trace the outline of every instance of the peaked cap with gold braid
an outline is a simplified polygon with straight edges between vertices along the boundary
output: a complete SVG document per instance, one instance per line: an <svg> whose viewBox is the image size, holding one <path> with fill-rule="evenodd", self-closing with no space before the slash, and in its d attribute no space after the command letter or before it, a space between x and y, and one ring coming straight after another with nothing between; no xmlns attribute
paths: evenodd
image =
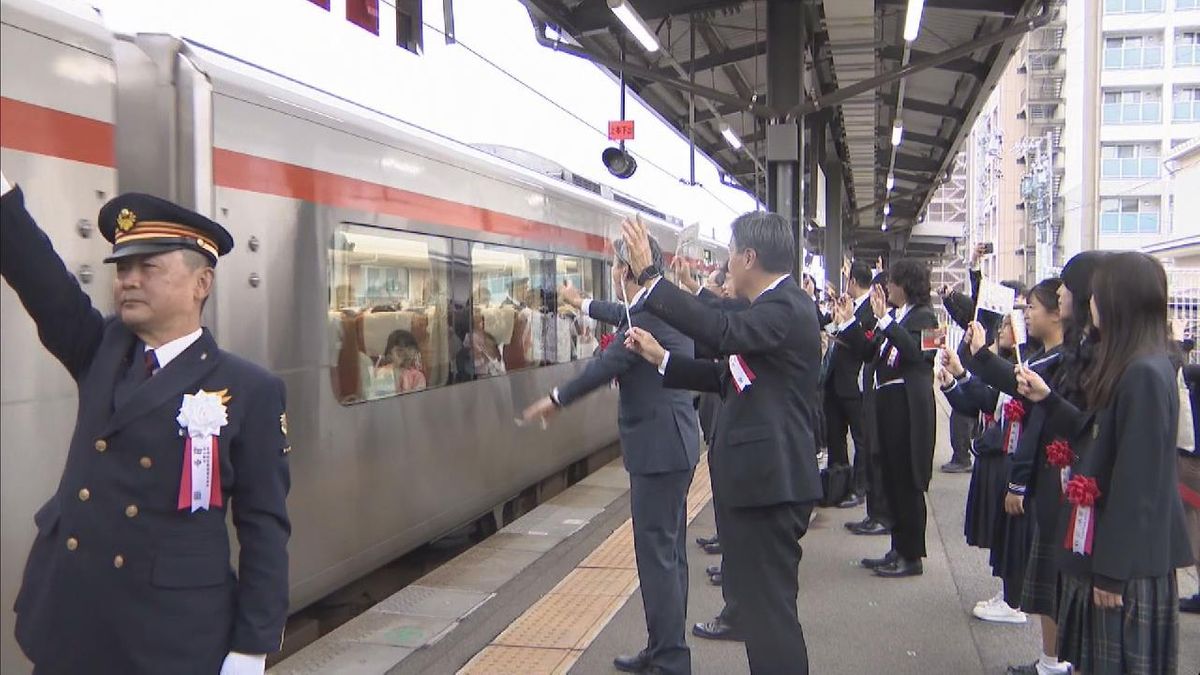
<svg viewBox="0 0 1200 675"><path fill-rule="evenodd" d="M219 256L226 254L234 247L233 238L225 228L208 218L168 201L151 195L139 193L128 193L115 197L102 207L99 214L99 227L104 237L113 244L113 252L104 262L114 262L125 257L155 255L177 249L193 250L203 254L215 265Z"/></svg>

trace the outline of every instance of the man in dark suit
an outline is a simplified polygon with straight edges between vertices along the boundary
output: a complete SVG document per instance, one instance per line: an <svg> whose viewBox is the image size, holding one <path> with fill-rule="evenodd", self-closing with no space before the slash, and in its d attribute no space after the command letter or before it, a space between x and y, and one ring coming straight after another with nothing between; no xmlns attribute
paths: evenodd
<svg viewBox="0 0 1200 675"><path fill-rule="evenodd" d="M776 214L752 211L733 220L730 265L738 294L752 304L742 311L719 310L663 280L652 260L643 224L626 221L624 233L639 280L649 292L644 302L647 310L722 356L720 361L702 361L665 351L649 333L634 328L628 343L659 368L667 387L718 392L723 396L710 461L716 507L721 509L724 580L741 605L737 621L744 632L750 669L756 673L808 673L807 649L797 615L799 539L806 532L813 506L822 494L812 430L820 354L818 321L815 306L788 273L796 261L796 244L786 220Z"/></svg>
<svg viewBox="0 0 1200 675"><path fill-rule="evenodd" d="M852 508L861 505L869 488L869 455L864 427L862 370L863 362L834 333L822 371L824 394L824 411L827 437L826 442L830 467L849 465L847 431L852 435L855 448L853 476L853 493L844 501L837 505L841 508ZM851 264L847 291L855 305L855 316L865 325L873 328L875 321L868 301L872 274L870 268L863 262L857 261Z"/></svg>
<svg viewBox="0 0 1200 675"><path fill-rule="evenodd" d="M864 560L862 564L882 577L903 577L923 574L922 559L926 556L925 533L927 516L924 495L931 478L935 436L935 414L932 383L932 365L936 350L922 350L922 331L938 327L937 317L930 305L929 269L925 264L908 258L895 263L888 271L887 292L877 286L872 289L870 303L877 322L875 330L867 330L857 319L848 299L840 301L836 315L842 338L864 360L873 364L872 385L875 397L877 433L883 467L882 478L892 516L892 548L881 558ZM889 303L895 308L888 312Z"/></svg>
<svg viewBox="0 0 1200 675"><path fill-rule="evenodd" d="M690 652L685 639L688 578L686 553L687 495L698 459L700 431L690 392L666 389L657 371L625 346L626 312L623 304L581 300L575 293L565 292L563 298L595 319L622 327L613 342L576 377L524 411L525 421L544 419L616 379L619 387L619 425L624 464L630 475L634 547L648 634L648 646L637 655L616 657L614 667L625 672L686 674L691 672ZM647 331L689 358L693 353L693 341L645 310L644 293L630 270L624 242L618 240L612 278L629 299L628 317L635 327ZM662 266L662 254L656 242L651 242L654 260Z"/></svg>
<svg viewBox="0 0 1200 675"><path fill-rule="evenodd" d="M38 529L15 605L17 641L40 673L180 673L240 675L264 672L266 654L279 649L288 609L288 542L290 527L286 506L289 479L283 382L263 369L219 349L212 335L201 327L201 310L211 290L217 258L232 249L233 239L219 224L164 200L141 194L120 195L101 208L98 227L113 246L109 261L117 264L114 292L118 315L106 319L96 310L24 206L24 195L5 184L0 204L0 270L34 320L43 343L78 383L79 407L66 464L57 492L33 517ZM241 547L238 575L231 568L226 509L230 509Z"/></svg>

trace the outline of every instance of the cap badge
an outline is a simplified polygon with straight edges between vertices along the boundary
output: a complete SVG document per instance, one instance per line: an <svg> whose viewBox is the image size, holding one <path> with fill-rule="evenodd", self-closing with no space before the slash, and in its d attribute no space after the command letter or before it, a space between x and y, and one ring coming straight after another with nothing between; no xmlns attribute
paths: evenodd
<svg viewBox="0 0 1200 675"><path fill-rule="evenodd" d="M121 232L127 232L132 229L137 219L136 215L133 212L126 208L121 210L118 215L116 220L117 226Z"/></svg>

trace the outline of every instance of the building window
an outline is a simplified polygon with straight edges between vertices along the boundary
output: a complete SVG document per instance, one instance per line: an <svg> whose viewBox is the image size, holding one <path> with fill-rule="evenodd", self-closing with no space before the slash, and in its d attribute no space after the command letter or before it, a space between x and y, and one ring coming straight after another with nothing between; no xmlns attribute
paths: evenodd
<svg viewBox="0 0 1200 675"><path fill-rule="evenodd" d="M1163 12L1164 0L1105 0L1105 13L1109 14L1132 13Z"/></svg>
<svg viewBox="0 0 1200 675"><path fill-rule="evenodd" d="M1157 89L1129 89L1125 90L1106 90L1103 95L1103 124L1134 124L1157 123L1161 120L1161 92Z"/></svg>
<svg viewBox="0 0 1200 675"><path fill-rule="evenodd" d="M1176 0L1176 10L1181 10L1196 9L1200 8L1200 0Z"/></svg>
<svg viewBox="0 0 1200 675"><path fill-rule="evenodd" d="M1176 87L1174 91L1173 120L1179 122L1195 122L1200 121L1200 86L1193 85L1189 86Z"/></svg>
<svg viewBox="0 0 1200 675"><path fill-rule="evenodd" d="M1126 69L1157 68L1162 66L1163 50L1161 36L1147 35L1124 35L1105 38L1104 62L1104 69Z"/></svg>
<svg viewBox="0 0 1200 675"><path fill-rule="evenodd" d="M1192 30L1182 31L1176 34L1175 43L1175 58L1174 62L1176 66L1185 66L1200 65L1200 30Z"/></svg>
<svg viewBox="0 0 1200 675"><path fill-rule="evenodd" d="M346 0L346 19L352 23L376 35L379 35L379 0Z"/></svg>
<svg viewBox="0 0 1200 675"><path fill-rule="evenodd" d="M342 404L379 399L445 385L451 381L451 339L447 314L454 305L449 300L452 243L450 239L348 224L336 231L330 250L330 296L329 317L335 394Z"/></svg>
<svg viewBox="0 0 1200 675"><path fill-rule="evenodd" d="M1156 143L1142 143L1138 144L1103 144L1102 149L1102 162L1101 173L1103 179L1155 178L1159 176L1160 168L1160 146Z"/></svg>
<svg viewBox="0 0 1200 675"><path fill-rule="evenodd" d="M1157 234L1160 230L1160 197L1120 197L1102 199L1101 204L1100 229L1101 234L1118 234L1122 235L1139 234Z"/></svg>
<svg viewBox="0 0 1200 675"><path fill-rule="evenodd" d="M423 35L422 0L396 0L395 6L396 16L396 45L419 55L423 52Z"/></svg>

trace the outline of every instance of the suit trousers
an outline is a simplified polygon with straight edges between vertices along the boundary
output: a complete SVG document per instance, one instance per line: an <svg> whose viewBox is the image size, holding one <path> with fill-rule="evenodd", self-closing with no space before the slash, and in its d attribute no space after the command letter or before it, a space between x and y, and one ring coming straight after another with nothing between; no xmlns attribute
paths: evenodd
<svg viewBox="0 0 1200 675"><path fill-rule="evenodd" d="M892 528L892 548L906 560L917 560L926 556L925 536L927 513L923 489L918 486L914 473L913 452L911 444L909 405L904 384L881 387L876 392L878 411L878 434L883 466L882 478L893 518Z"/></svg>
<svg viewBox="0 0 1200 675"><path fill-rule="evenodd" d="M878 430L877 393L872 391L864 394L863 401L864 436L866 444L867 470L866 513L869 518L890 528L893 522L892 513L884 486L882 453Z"/></svg>
<svg viewBox="0 0 1200 675"><path fill-rule="evenodd" d="M978 420L977 416L964 414L956 411L952 411L949 424L951 445L953 454L951 459L956 463L966 465L971 463L971 453L972 441L977 432Z"/></svg>
<svg viewBox="0 0 1200 675"><path fill-rule="evenodd" d="M688 568L686 556L687 513L686 497L695 469L681 471L630 475L634 548L648 635L647 650L651 663L672 674L687 674L691 672L690 650L686 642L686 613L688 593Z"/></svg>
<svg viewBox="0 0 1200 675"><path fill-rule="evenodd" d="M847 431L852 435L855 449L853 479L853 488L856 493L862 495L869 491L869 455L864 426L863 404L861 396L851 397L840 397L831 388L827 388L824 393L824 413L829 465L841 464L846 466L850 464L847 440Z"/></svg>
<svg viewBox="0 0 1200 675"><path fill-rule="evenodd" d="M807 530L814 504L787 503L763 507L725 508L722 515L723 580L739 603L736 619L739 630L745 637L745 646L751 672L757 675L808 674L808 656L803 632L797 615L798 567L803 552L799 541Z"/></svg>

